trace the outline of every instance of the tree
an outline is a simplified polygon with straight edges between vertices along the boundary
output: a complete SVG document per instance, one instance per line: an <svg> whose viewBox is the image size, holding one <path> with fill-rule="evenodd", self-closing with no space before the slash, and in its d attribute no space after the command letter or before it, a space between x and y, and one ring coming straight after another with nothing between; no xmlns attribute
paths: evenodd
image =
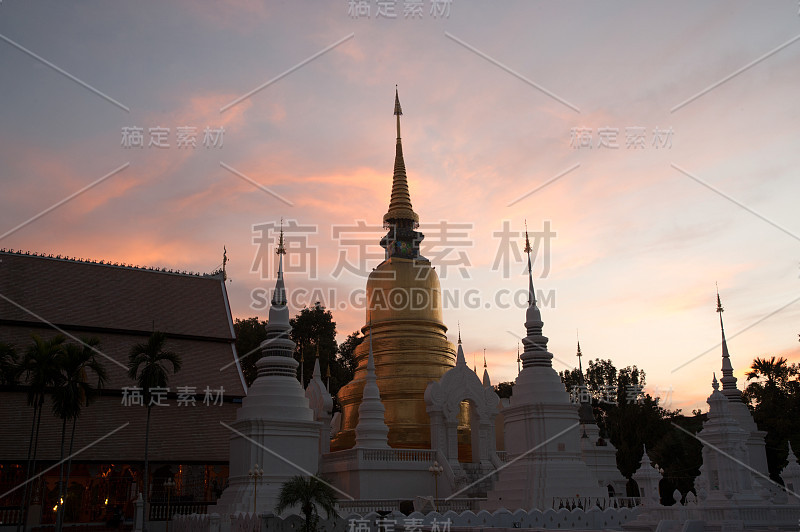
<svg viewBox="0 0 800 532"><path fill-rule="evenodd" d="M699 417L686 418L680 415L680 410L668 411L660 405L660 398L645 393L646 373L634 365L617 370L611 360L597 359L590 360L583 376L587 387L591 394L594 415L602 437L609 440L617 449L617 467L624 476L629 478L638 469L642 454L642 444L646 444L650 457L665 469L664 492L668 497L676 488L685 493L692 488L694 476L698 475L702 460L700 443L673 425L677 424L696 434L703 426ZM580 384L581 375L578 368L559 373L568 392Z"/></svg>
<svg viewBox="0 0 800 532"><path fill-rule="evenodd" d="M767 390L775 391L779 388L784 388L788 380L790 369L785 358L772 356L769 360L758 357L754 360L750 371L746 373L748 381L761 378L765 379L764 385Z"/></svg>
<svg viewBox="0 0 800 532"><path fill-rule="evenodd" d="M800 382L797 378L799 368L797 364L789 366L785 358L772 356L768 359L758 357L754 360L750 371L746 373L748 384L742 395L744 400L752 410L754 420L759 429L767 432L765 439L767 460L770 476L776 482L781 482L780 473L786 461L786 443L789 439L796 441L800 438Z"/></svg>
<svg viewBox="0 0 800 532"><path fill-rule="evenodd" d="M0 385L9 386L16 384L18 375L17 366L18 355L14 346L5 342L0 342Z"/></svg>
<svg viewBox="0 0 800 532"><path fill-rule="evenodd" d="M145 505L145 523L147 519L147 508L149 477L149 468L148 455L150 420L153 403L151 389L166 388L169 380L169 365L173 374L178 372L181 368L181 357L174 352L165 350L166 334L155 330L150 336L147 342L134 345L129 352L128 377L136 381L138 387L142 389L144 400L147 404L147 414L145 444L143 488L143 498Z"/></svg>
<svg viewBox="0 0 800 532"><path fill-rule="evenodd" d="M318 303L311 307L303 307L297 315L290 320L291 330L290 337L296 344L294 356L298 362L302 361L303 388L305 388L311 379L316 358L319 357L320 369L323 376L327 375L328 365L331 364L331 376L334 369L332 362L337 352L336 333L336 324L330 311Z"/></svg>
<svg viewBox="0 0 800 532"><path fill-rule="evenodd" d="M84 405L88 406L98 388L102 387L106 381L107 375L104 367L95 357L96 350L99 345L99 339L94 337L82 339L82 344L66 344L59 355L58 362L61 373L61 377L53 391L53 413L62 420L60 458L60 474L58 487L59 491L58 498L59 502L65 499L64 466L64 453L66 426L67 420L72 420L72 429L68 454L67 479L68 479L77 418L78 418ZM59 503L56 521L56 530L61 531L63 524L65 503ZM95 388L88 381L90 371L97 383Z"/></svg>
<svg viewBox="0 0 800 532"><path fill-rule="evenodd" d="M258 316L245 319L236 319L234 325L234 329L236 337L236 341L235 345L247 386L249 387L257 377L257 369L256 364L257 360L261 358L262 354L260 346L262 342L266 340L266 330L267 320L258 320Z"/></svg>
<svg viewBox="0 0 800 532"><path fill-rule="evenodd" d="M513 393L513 387L516 383L512 381L510 382L502 382L493 387L495 391L500 398L510 398Z"/></svg>
<svg viewBox="0 0 800 532"><path fill-rule="evenodd" d="M62 350L65 339L64 335L58 335L45 341L37 335L32 335L33 343L28 349L17 370L17 375L24 376L24 381L27 386L27 404L33 407L33 415L26 470L27 481L36 467L36 458L41 417L46 393L49 388L57 384L61 377L58 365L58 358ZM27 509L29 497L32 492L31 482L26 482L21 508L22 518L19 523L24 530L27 523Z"/></svg>
<svg viewBox="0 0 800 532"><path fill-rule="evenodd" d="M279 496L278 504L275 508L275 513L280 514L292 507L299 505L304 518L303 532L309 532L316 531L319 518L317 507L322 508L326 514L326 518L336 517L336 498L333 488L327 483L315 477L296 476L283 483Z"/></svg>

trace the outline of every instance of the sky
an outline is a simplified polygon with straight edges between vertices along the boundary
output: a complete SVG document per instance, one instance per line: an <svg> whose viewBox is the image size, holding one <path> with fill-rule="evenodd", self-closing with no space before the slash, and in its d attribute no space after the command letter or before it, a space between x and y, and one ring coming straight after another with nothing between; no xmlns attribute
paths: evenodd
<svg viewBox="0 0 800 532"><path fill-rule="evenodd" d="M523 231L526 223L534 244L534 280L556 371L574 367L577 336L586 359L611 358L617 367L636 365L647 373L647 391L671 408L706 410L712 373L721 369L715 282L720 288L731 358L742 388L752 358L776 355L800 362L800 221L797 214L800 124L800 18L798 2L512 1L292 1L53 2L2 0L0 7L0 247L199 272L215 271L227 249L228 290L233 316L266 318L265 294L274 287L276 228L283 218L288 246L286 282L293 311L319 300L334 313L340 341L364 324L363 291L368 273L382 260L380 224L389 202L395 142L393 103L396 84L403 109L402 136L412 202L426 236L423 251L440 273L449 339L455 343L459 322L468 361L480 364L484 348L493 383L515 378L517 341L523 334L526 285Z"/></svg>

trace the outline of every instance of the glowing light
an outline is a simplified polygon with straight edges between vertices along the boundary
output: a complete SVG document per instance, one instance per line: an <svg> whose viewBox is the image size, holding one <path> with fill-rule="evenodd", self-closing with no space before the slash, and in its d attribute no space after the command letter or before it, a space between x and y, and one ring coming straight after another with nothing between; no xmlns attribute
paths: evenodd
<svg viewBox="0 0 800 532"><path fill-rule="evenodd" d="M58 504L56 504L53 508L54 513L56 510L57 512L58 506Z"/></svg>
<svg viewBox="0 0 800 532"><path fill-rule="evenodd" d="M105 505L109 504L108 503L108 498L106 498L104 502Z"/></svg>

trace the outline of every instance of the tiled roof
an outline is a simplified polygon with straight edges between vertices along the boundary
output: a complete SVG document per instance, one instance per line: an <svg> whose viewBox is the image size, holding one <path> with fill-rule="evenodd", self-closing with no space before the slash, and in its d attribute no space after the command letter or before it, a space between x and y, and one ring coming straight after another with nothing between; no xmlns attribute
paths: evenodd
<svg viewBox="0 0 800 532"><path fill-rule="evenodd" d="M5 252L0 252L0 294L48 321L60 325L87 326L138 331L160 330L165 333L232 339L233 332L229 324L227 303L221 276L201 276L171 273L160 271ZM25 321L40 321L32 315L0 297L0 318Z"/></svg>
<svg viewBox="0 0 800 532"><path fill-rule="evenodd" d="M132 345L145 342L153 327L167 334L166 348L182 356L183 369L169 379L171 386L223 387L227 395L242 397L245 393L234 354L234 335L225 288L221 276L197 276L162 272L0 252L0 340L14 344L21 353L31 342L31 333L48 338L59 333L49 323L74 337L97 336L100 340L100 351L107 356L101 359L110 375L106 388L117 389L134 384L127 378L125 368Z"/></svg>

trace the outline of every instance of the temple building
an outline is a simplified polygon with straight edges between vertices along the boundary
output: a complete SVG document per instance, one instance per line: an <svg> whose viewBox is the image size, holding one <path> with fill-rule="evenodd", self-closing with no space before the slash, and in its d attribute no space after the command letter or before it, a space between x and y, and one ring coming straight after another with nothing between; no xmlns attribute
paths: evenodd
<svg viewBox="0 0 800 532"><path fill-rule="evenodd" d="M172 477L176 485L171 492L173 508L177 505L199 510L217 499L227 482L230 432L219 422L232 423L246 389L236 353L233 323L224 278L224 270L202 275L1 250L0 259L0 342L11 343L21 358L33 343L32 334L46 340L62 334L69 345L89 336L99 339L97 360L104 366L109 377L99 396L81 411L76 426L72 460L65 511L67 522L105 522L113 511L121 511L124 518L132 518L132 503L142 486L147 409L136 401L135 382L126 375L130 347L147 341L154 329L166 333L165 349L181 355L182 369L169 377L169 390L152 410L149 437L151 519L165 519L167 491L163 481ZM0 421L4 427L0 445L0 494L24 483L33 408L28 406L26 386L0 387ZM62 423L54 414L48 397L42 414L36 456L36 471L41 472L59 461ZM33 483L33 500L27 524L53 523L60 468L53 468ZM13 490L0 500L0 508L17 508L25 490ZM65 441L68 449L71 425L70 421Z"/></svg>

